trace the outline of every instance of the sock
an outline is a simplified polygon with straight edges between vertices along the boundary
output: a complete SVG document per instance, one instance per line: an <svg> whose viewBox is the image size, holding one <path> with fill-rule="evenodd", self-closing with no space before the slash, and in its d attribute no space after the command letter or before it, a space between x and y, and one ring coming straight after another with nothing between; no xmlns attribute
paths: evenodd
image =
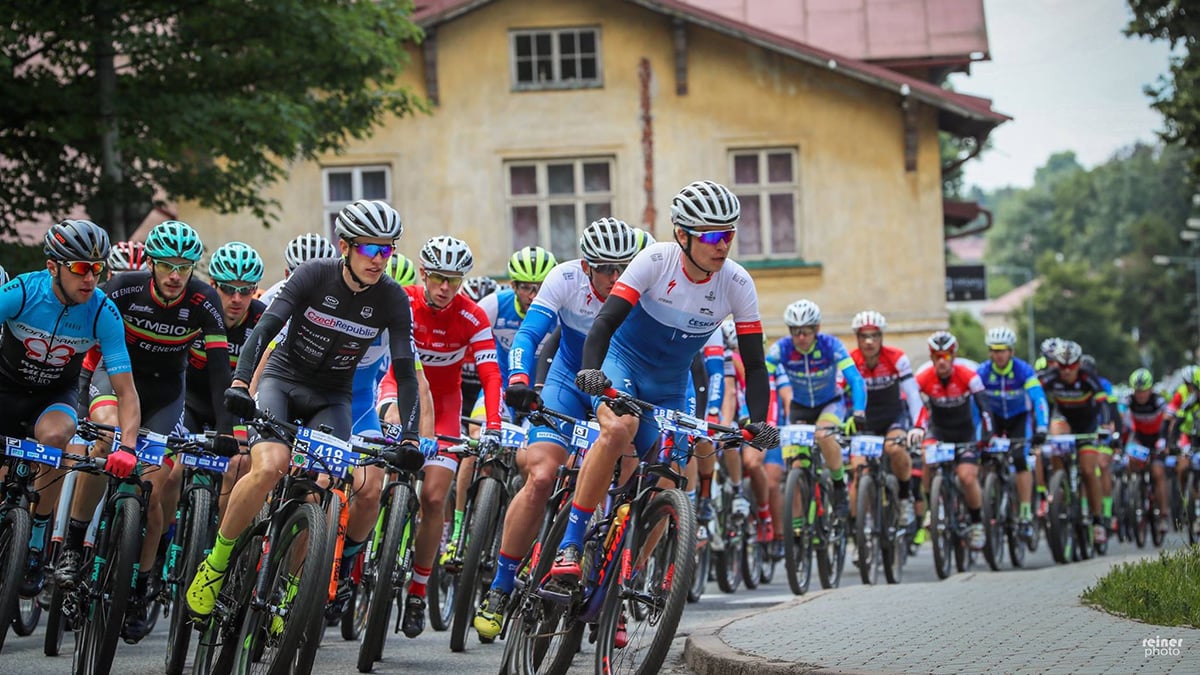
<svg viewBox="0 0 1200 675"><path fill-rule="evenodd" d="M521 560L510 556L502 551L499 554L497 570L491 587L502 591L507 594L511 594L515 586L515 575Z"/></svg>
<svg viewBox="0 0 1200 675"><path fill-rule="evenodd" d="M899 481L898 491L900 499L907 499L911 498L911 485L910 481L907 480L903 481Z"/></svg>
<svg viewBox="0 0 1200 675"><path fill-rule="evenodd" d="M969 509L970 522L973 524L982 523L982 515L981 508L976 508L974 509Z"/></svg>
<svg viewBox="0 0 1200 675"><path fill-rule="evenodd" d="M88 521L81 521L71 518L69 520L65 545L66 550L77 551L82 551L84 542L88 528L90 524Z"/></svg>
<svg viewBox="0 0 1200 675"><path fill-rule="evenodd" d="M460 535L464 516L464 511L456 509L453 516L453 522L452 531L450 537L451 541L457 541Z"/></svg>
<svg viewBox="0 0 1200 675"><path fill-rule="evenodd" d="M585 509L572 501L568 524L564 536L560 545L560 550L570 545L581 547L588 523L591 519L594 509Z"/></svg>
<svg viewBox="0 0 1200 675"><path fill-rule="evenodd" d="M833 469L830 471L831 477L835 485L835 486L840 483L844 485L844 465L836 469Z"/></svg>
<svg viewBox="0 0 1200 675"><path fill-rule="evenodd" d="M1032 508L1030 502L1021 502L1020 505L1020 513L1019 518L1022 520L1028 520L1032 519Z"/></svg>
<svg viewBox="0 0 1200 675"><path fill-rule="evenodd" d="M705 475L701 474L699 477L699 495L703 498L709 498L711 495L711 486L713 475L711 474Z"/></svg>
<svg viewBox="0 0 1200 675"><path fill-rule="evenodd" d="M694 503L695 503L697 496L697 492L694 490L690 490L685 493L688 501Z"/></svg>
<svg viewBox="0 0 1200 675"><path fill-rule="evenodd" d="M1046 495L1047 489L1045 485L1037 485L1036 488L1036 492L1042 495Z"/></svg>
<svg viewBox="0 0 1200 675"><path fill-rule="evenodd" d="M758 505L757 517L759 521L770 521L772 517L769 503L767 504L762 504Z"/></svg>
<svg viewBox="0 0 1200 675"><path fill-rule="evenodd" d="M237 539L227 539L219 531L216 540L211 551L207 557L209 567L218 572L222 572L227 568L232 549Z"/></svg>
<svg viewBox="0 0 1200 675"><path fill-rule="evenodd" d="M1112 514L1112 505L1113 501L1112 497L1102 497L1102 512L1105 518L1111 518Z"/></svg>
<svg viewBox="0 0 1200 675"><path fill-rule="evenodd" d="M349 573L354 563L354 558L362 551L365 546L365 541L358 541L352 540L349 536L345 536L342 559L340 565L340 575L344 576Z"/></svg>
<svg viewBox="0 0 1200 675"><path fill-rule="evenodd" d="M29 549L39 551L44 550L46 530L52 519L52 515L39 515L35 514L32 519L32 526L29 544Z"/></svg>
<svg viewBox="0 0 1200 675"><path fill-rule="evenodd" d="M135 586L135 593L134 597L145 597L147 590L150 573L145 571L139 571L136 577Z"/></svg>
<svg viewBox="0 0 1200 675"><path fill-rule="evenodd" d="M426 596L426 585L432 570L431 568L424 568L414 564L412 572L412 579L409 586L408 593L411 595L423 598Z"/></svg>

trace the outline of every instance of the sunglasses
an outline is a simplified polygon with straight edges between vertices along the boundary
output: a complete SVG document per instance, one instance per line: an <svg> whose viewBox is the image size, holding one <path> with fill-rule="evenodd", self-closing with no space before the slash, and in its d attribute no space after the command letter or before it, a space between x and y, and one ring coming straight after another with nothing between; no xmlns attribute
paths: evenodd
<svg viewBox="0 0 1200 675"><path fill-rule="evenodd" d="M860 339L869 340L874 340L876 341L882 339L882 333L878 331L869 332L863 331L857 334Z"/></svg>
<svg viewBox="0 0 1200 675"><path fill-rule="evenodd" d="M386 259L391 257L395 249L395 246L386 244L367 244L354 244L355 250L361 255L368 258L373 258L379 254Z"/></svg>
<svg viewBox="0 0 1200 675"><path fill-rule="evenodd" d="M460 276L448 276L438 273L431 272L426 275L427 280L435 286L440 286L444 284L448 284L453 287L460 286L463 282L464 278Z"/></svg>
<svg viewBox="0 0 1200 675"><path fill-rule="evenodd" d="M935 361L949 361L953 360L954 356L954 352L931 352L931 359Z"/></svg>
<svg viewBox="0 0 1200 675"><path fill-rule="evenodd" d="M620 275L627 268L627 264L600 264L596 265L590 265L590 269L596 273L605 276Z"/></svg>
<svg viewBox="0 0 1200 675"><path fill-rule="evenodd" d="M218 282L216 285L218 289L227 294L232 295L237 295L248 296L253 295L257 289L257 285L236 285Z"/></svg>
<svg viewBox="0 0 1200 675"><path fill-rule="evenodd" d="M190 273L195 268L195 263L190 262L179 264L174 264L166 261L154 260L154 270L162 274L170 274L178 272L181 276Z"/></svg>
<svg viewBox="0 0 1200 675"><path fill-rule="evenodd" d="M816 334L816 329L811 327L801 327L799 328L792 328L789 332L794 336L799 336L810 337Z"/></svg>
<svg viewBox="0 0 1200 675"><path fill-rule="evenodd" d="M526 282L519 282L514 285L514 289L517 291L529 293L539 292L541 284L540 283Z"/></svg>
<svg viewBox="0 0 1200 675"><path fill-rule="evenodd" d="M730 243L734 237L736 230L731 229L716 231L707 231L703 232L687 228L680 228L686 233L699 239L702 243L710 245L715 245L721 242Z"/></svg>
<svg viewBox="0 0 1200 675"><path fill-rule="evenodd" d="M79 276L86 276L89 272L98 277L106 267L106 263L101 261L94 262L90 261L70 261L68 262L59 262L58 265L67 269L73 274Z"/></svg>
<svg viewBox="0 0 1200 675"><path fill-rule="evenodd" d="M1063 364L1059 364L1059 368L1062 370L1072 371L1080 368L1080 363L1069 364L1071 365Z"/></svg>

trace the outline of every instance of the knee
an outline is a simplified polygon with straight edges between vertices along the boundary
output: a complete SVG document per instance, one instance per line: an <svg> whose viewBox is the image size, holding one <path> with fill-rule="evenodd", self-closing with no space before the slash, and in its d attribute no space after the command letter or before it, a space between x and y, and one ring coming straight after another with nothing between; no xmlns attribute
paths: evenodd
<svg viewBox="0 0 1200 675"><path fill-rule="evenodd" d="M421 494L420 499L421 506L424 513L442 513L446 502L444 490L436 492L426 490Z"/></svg>

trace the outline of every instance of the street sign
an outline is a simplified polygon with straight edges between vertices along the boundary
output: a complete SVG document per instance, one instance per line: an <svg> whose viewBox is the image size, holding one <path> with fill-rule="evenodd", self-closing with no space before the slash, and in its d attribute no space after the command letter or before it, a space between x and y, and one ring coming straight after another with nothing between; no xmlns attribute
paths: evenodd
<svg viewBox="0 0 1200 675"><path fill-rule="evenodd" d="M945 281L946 300L950 302L965 301L979 301L987 299L986 269L983 264L972 264L970 265L947 265Z"/></svg>

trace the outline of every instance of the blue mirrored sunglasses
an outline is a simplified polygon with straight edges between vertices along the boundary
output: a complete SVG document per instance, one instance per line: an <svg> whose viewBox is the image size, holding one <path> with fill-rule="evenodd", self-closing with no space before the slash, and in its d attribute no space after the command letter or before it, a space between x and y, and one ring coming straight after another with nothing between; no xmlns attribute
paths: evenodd
<svg viewBox="0 0 1200 675"><path fill-rule="evenodd" d="M706 231L704 232L687 228L680 228L688 234L696 237L704 244L714 245L721 242L730 243L734 237L736 230L731 229L716 231Z"/></svg>
<svg viewBox="0 0 1200 675"><path fill-rule="evenodd" d="M390 258L395 248L393 245L378 244L369 244L364 243L360 244L355 244L355 249L359 254L369 258L373 258L377 255L382 255L384 259Z"/></svg>

